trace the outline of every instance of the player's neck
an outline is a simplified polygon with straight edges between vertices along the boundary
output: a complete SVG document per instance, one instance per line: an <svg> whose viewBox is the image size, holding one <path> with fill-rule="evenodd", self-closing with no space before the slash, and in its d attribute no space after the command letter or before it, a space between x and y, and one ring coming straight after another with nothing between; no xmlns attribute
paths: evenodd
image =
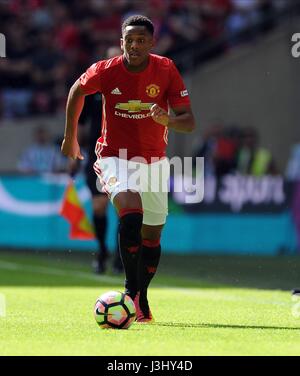
<svg viewBox="0 0 300 376"><path fill-rule="evenodd" d="M137 66L131 65L130 65L125 56L124 55L123 60L124 64L127 70L132 73L139 73L145 70L148 66L150 62L150 57L149 55L147 59L141 64Z"/></svg>

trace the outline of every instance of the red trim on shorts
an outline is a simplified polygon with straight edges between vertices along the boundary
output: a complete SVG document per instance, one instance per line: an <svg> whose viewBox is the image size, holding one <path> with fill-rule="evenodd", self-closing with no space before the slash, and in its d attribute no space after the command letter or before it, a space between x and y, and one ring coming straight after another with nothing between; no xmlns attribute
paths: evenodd
<svg viewBox="0 0 300 376"><path fill-rule="evenodd" d="M120 209L119 214L119 216L120 218L128 214L136 213L143 214L143 210L141 209L135 208L137 209L128 209L124 208L126 209Z"/></svg>
<svg viewBox="0 0 300 376"><path fill-rule="evenodd" d="M142 239L142 245L145 246L149 248L154 248L159 246L160 244L160 239L154 240L148 240L144 239L143 241Z"/></svg>

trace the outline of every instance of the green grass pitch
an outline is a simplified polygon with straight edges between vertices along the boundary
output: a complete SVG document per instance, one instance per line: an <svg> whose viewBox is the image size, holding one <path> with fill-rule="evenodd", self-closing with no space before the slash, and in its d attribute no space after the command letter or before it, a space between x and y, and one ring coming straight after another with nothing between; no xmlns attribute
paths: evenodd
<svg viewBox="0 0 300 376"><path fill-rule="evenodd" d="M93 317L93 307L98 295L110 290L122 290L123 278L111 274L97 276L90 273L90 257L77 254L21 253L2 251L0 255L0 292L6 303L6 315L0 316L0 355L155 355L300 355L300 307L291 298L290 289L300 285L300 259L288 257L268 258L188 256L164 256L157 276L149 292L149 298L156 323L152 325L133 324L129 330L100 330Z"/></svg>

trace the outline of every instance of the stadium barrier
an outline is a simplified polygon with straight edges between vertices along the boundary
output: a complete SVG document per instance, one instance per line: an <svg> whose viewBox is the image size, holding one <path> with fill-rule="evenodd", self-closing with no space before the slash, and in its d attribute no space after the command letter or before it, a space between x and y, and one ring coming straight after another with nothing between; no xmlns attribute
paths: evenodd
<svg viewBox="0 0 300 376"><path fill-rule="evenodd" d="M299 248L297 242L297 234L300 230L298 210L300 199L300 184L295 186L284 182L283 178L266 177L259 179L249 177L225 176L219 183L213 179L206 179L204 202L197 204L184 204L184 194L170 193L169 214L162 240L164 253L196 253L270 255L276 255L280 253L296 253ZM3 175L0 178L0 248L11 248L68 251L72 250L93 251L97 249L95 241L82 241L69 239L69 224L59 214L65 189L70 178L66 175L45 174L38 176ZM83 177L78 175L75 183L80 198L89 216L91 216L90 194ZM115 249L115 233L118 219L111 204L108 211L109 221L108 245L111 250Z"/></svg>

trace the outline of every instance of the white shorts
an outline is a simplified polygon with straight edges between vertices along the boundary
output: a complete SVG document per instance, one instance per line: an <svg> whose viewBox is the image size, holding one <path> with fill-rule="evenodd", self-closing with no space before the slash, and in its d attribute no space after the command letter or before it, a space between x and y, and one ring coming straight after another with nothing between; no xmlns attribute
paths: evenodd
<svg viewBox="0 0 300 376"><path fill-rule="evenodd" d="M113 204L114 197L120 192L129 190L140 193L142 201L144 215L143 216L143 223L147 225L160 225L165 224L168 213L168 195L170 168L169 162L167 158L158 161L154 163L148 164L125 160L114 157L107 157L103 158L98 158L94 165L94 169L98 177L104 193L108 195Z"/></svg>

